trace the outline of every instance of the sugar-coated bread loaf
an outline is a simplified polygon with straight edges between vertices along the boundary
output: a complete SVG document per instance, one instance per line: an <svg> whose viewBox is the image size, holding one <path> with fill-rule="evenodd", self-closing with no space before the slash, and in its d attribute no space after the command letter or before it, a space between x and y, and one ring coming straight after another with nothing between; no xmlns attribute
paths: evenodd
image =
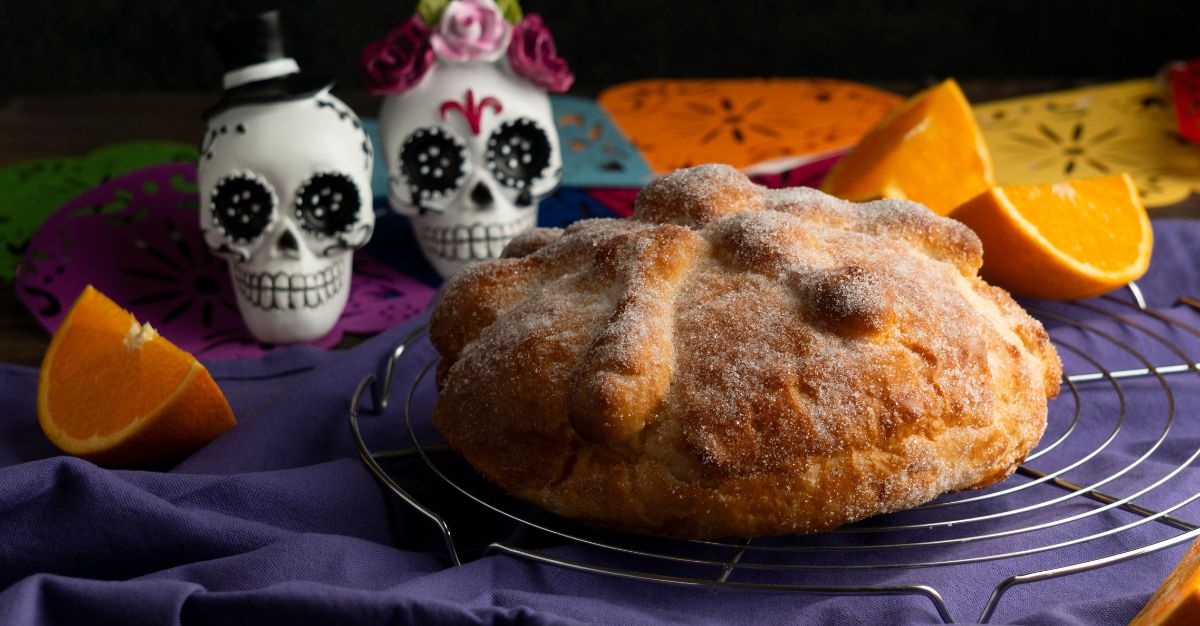
<svg viewBox="0 0 1200 626"><path fill-rule="evenodd" d="M1003 291L978 279L982 246L969 228L908 201L846 202L808 188L766 190L727 166L709 165L673 172L642 190L632 219L592 219L561 229L537 229L511 242L501 259L471 267L448 282L431 319L431 339L441 355L434 423L450 444L487 478L516 496L567 517L639 532L698 538L817 532L877 514L909 508L949 491L985 486L1008 476L1038 442L1046 425L1047 399L1058 393L1062 366L1044 330Z"/></svg>

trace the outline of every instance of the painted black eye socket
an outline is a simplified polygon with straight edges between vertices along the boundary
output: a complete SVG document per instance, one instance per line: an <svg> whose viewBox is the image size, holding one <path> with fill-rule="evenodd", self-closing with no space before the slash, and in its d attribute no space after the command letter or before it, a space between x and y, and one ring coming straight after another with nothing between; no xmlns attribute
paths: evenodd
<svg viewBox="0 0 1200 626"><path fill-rule="evenodd" d="M407 180L414 204L420 205L423 201L445 197L456 193L465 178L466 152L465 146L454 137L436 127L417 129L406 140L401 151L401 169Z"/></svg>
<svg viewBox="0 0 1200 626"><path fill-rule="evenodd" d="M254 240L262 234L271 221L276 201L275 195L265 182L252 174L240 173L219 179L212 193L212 210L214 221L228 236L238 242L244 243Z"/></svg>
<svg viewBox="0 0 1200 626"><path fill-rule="evenodd" d="M551 152L550 142L545 132L532 120L525 118L519 118L504 123L490 136L487 146L487 161L496 179L502 184L511 188L525 190L542 174L549 165Z"/></svg>
<svg viewBox="0 0 1200 626"><path fill-rule="evenodd" d="M303 229L317 236L333 236L345 230L357 221L360 204L360 196L357 186L350 177L344 174L335 172L316 174L303 185L297 194L295 202L296 208L295 215Z"/></svg>

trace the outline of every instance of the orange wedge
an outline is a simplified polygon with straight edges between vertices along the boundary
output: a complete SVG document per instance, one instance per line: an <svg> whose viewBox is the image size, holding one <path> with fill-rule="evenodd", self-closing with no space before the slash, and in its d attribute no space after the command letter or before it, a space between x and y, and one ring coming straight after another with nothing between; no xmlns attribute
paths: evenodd
<svg viewBox="0 0 1200 626"><path fill-rule="evenodd" d="M38 411L40 426L51 441L65 452L107 465L136 465L172 459L191 452L237 424L226 399L206 369L195 358L158 335L149 325L139 325L135 317L89 285L83 290L54 335L41 366L38 387Z"/></svg>
<svg viewBox="0 0 1200 626"><path fill-rule="evenodd" d="M991 158L970 106L956 82L951 79L917 94L882 119L855 147L832 168L821 186L823 191L848 200L863 201L884 197L909 199L925 205L940 215L945 215L959 205L995 184Z"/></svg>
<svg viewBox="0 0 1200 626"><path fill-rule="evenodd" d="M1134 617L1128 626L1186 626L1200 623L1200 541L1192 544L1176 567L1139 613Z"/></svg>
<svg viewBox="0 0 1200 626"><path fill-rule="evenodd" d="M1018 295L1046 299L1074 299L1100 295L1141 277L1148 268L1153 240L1150 223L1135 186L1127 174L1046 184L997 187L978 195L954 211L951 216L972 228L982 240L984 251L983 278Z"/></svg>

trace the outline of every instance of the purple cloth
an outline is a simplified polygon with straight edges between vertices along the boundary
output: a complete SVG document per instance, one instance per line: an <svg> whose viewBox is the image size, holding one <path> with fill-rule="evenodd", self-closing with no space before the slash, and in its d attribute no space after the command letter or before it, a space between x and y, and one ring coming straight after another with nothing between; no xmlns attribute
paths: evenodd
<svg viewBox="0 0 1200 626"><path fill-rule="evenodd" d="M168 471L108 470L57 454L36 424L34 368L0 364L0 624L467 623L575 624L856 623L936 623L931 602L919 596L851 596L725 591L681 587L581 573L500 555L479 556L488 541L528 537L447 490L415 461L394 464L406 488L448 516L469 563L448 569L432 526L382 489L356 457L346 418L350 395L363 374L378 370L384 356L414 325L409 322L342 353L295 347L255 360L209 362L210 369L234 408L240 425ZM1005 596L993 621L1000 623L1124 623L1137 611L1183 553L1181 546L1091 572L1016 587ZM995 584L1007 576L1109 555L1181 532L1153 522L1119 534L1066 549L960 567L794 575L738 571L733 579L821 584L922 583L937 588L958 620L974 621ZM1154 266L1141 284L1151 305L1200 327L1200 314L1172 304L1177 294L1200 295L1200 276L1191 253L1200 245L1200 222L1158 222ZM1167 398L1158 381L1148 379L1121 384L1130 419L1105 452L1065 476L1080 484L1109 474L1144 453L1164 424ZM1170 470L1200 447L1200 381L1194 373L1169 378L1176 413L1171 433L1154 456L1102 489L1119 496L1135 492ZM1028 464L1051 470L1082 456L1106 437L1119 402L1106 381L1079 385L1083 416L1076 432L1055 450ZM1074 523L988 542L919 549L903 558L954 558L1050 543L1137 521L1137 515L1112 510ZM1113 368L1137 361L1110 342L1049 322L1053 334ZM407 446L397 402L384 416L363 416L364 435L375 451ZM1167 507L1200 489L1200 472L1191 468L1137 500L1149 507ZM974 523L971 532L1009 529L1095 509L1099 504L1079 498L1013 521ZM1159 365L1179 362L1178 356L1118 324L1101 320L1098 328L1133 342ZM982 514L1066 494L1043 484L970 511ZM1045 444L1062 433L1075 405L1067 391L1055 402ZM588 559L585 549L532 538L534 547L569 558ZM396 400L431 349L424 346L400 369ZM1200 339L1168 328L1164 333L1200 356ZM1084 359L1063 348L1068 373L1093 369ZM908 523L930 512L891 515L868 523ZM1188 505L1173 513L1184 520L1200 521L1200 506ZM1045 307L1085 318L1099 317L1071 304ZM851 533L812 541L866 542ZM902 538L920 540L950 535L916 532ZM1016 475L991 490L1030 482ZM836 553L813 562L864 558Z"/></svg>

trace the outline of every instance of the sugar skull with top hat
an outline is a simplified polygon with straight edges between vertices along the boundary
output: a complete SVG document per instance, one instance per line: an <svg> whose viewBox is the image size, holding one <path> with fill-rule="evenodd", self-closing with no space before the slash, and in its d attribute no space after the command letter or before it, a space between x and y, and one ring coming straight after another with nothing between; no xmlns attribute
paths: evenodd
<svg viewBox="0 0 1200 626"><path fill-rule="evenodd" d="M574 80L539 15L522 15L516 0L421 0L416 13L381 40L367 44L362 53L362 65L373 93L385 96L380 115L381 138L389 175L389 201L394 210L411 218L422 253L443 277L451 276L473 262L497 258L506 244L516 235L535 226L538 201L553 192L562 178L561 151L547 92L564 92Z"/></svg>
<svg viewBox="0 0 1200 626"><path fill-rule="evenodd" d="M328 93L333 82L301 71L295 60L284 54L277 13L271 12L214 25L212 34L226 68L223 95L204 115L207 125L199 162L200 224L208 247L229 261L238 307L249 330L261 341L279 343L315 340L330 331L344 308L349 294L353 250L368 242L375 224L369 182L373 157L371 143L358 117L342 102Z"/></svg>

